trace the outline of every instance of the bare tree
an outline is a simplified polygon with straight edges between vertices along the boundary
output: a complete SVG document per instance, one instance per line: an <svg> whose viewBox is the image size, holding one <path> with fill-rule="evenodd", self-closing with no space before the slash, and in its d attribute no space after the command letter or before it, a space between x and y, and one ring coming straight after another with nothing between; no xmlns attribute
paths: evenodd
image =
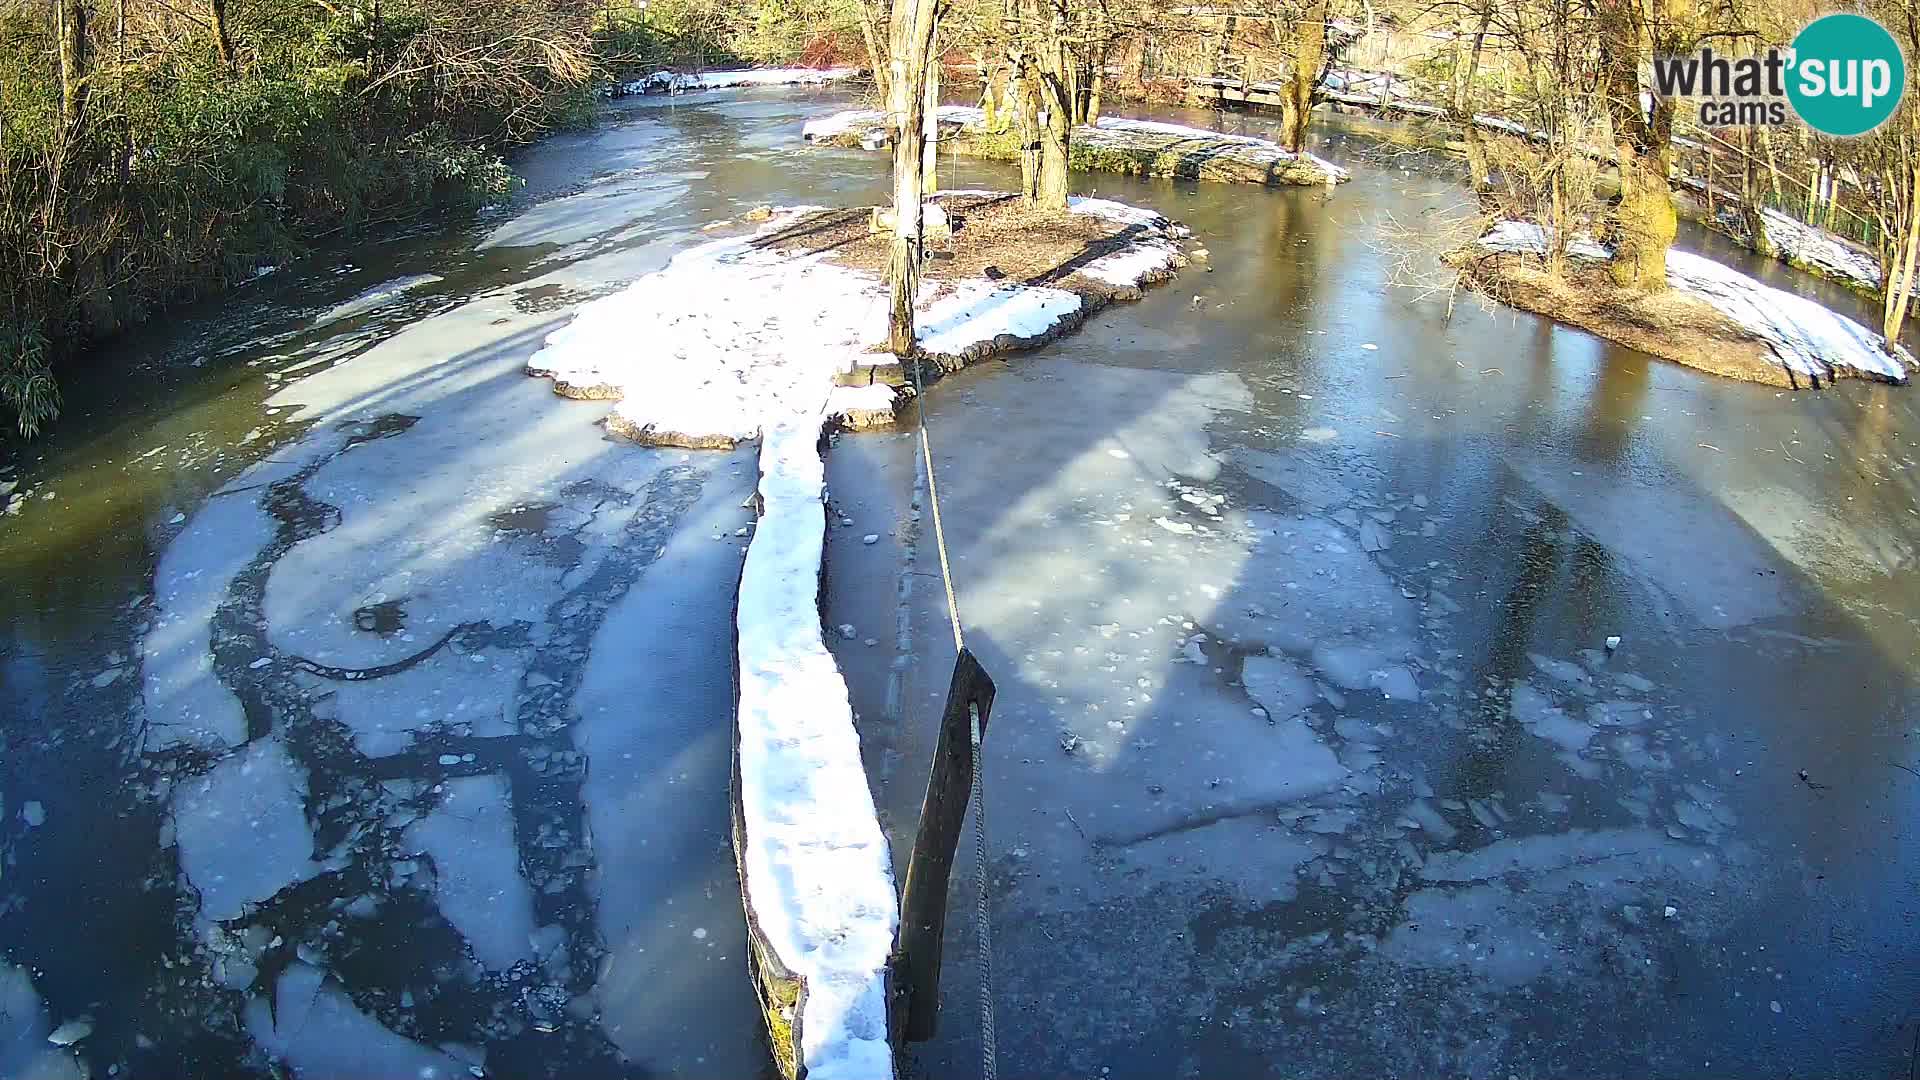
<svg viewBox="0 0 1920 1080"><path fill-rule="evenodd" d="M923 182L927 80L939 18L940 0L895 0L890 23L890 56L888 78L893 135L894 234L889 259L890 303L888 350L902 358L913 352L915 335L913 312L923 251Z"/></svg>

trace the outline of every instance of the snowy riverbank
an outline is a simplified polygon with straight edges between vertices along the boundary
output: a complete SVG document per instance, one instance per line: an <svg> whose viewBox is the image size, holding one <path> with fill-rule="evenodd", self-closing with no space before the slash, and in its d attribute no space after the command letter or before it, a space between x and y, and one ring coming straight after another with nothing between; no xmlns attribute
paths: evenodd
<svg viewBox="0 0 1920 1080"><path fill-rule="evenodd" d="M768 68L724 70L693 73L679 73L663 70L622 84L617 88L622 95L683 92L745 86L821 85L851 79L859 73L852 66L826 69L798 68Z"/></svg>
<svg viewBox="0 0 1920 1080"><path fill-rule="evenodd" d="M1617 314L1610 316L1566 303L1546 301L1538 284L1482 265L1472 272L1481 285L1492 284L1497 296L1663 357L1722 374L1795 387L1859 375L1904 384L1914 366L1914 358L1899 346L1891 354L1872 330L1803 297L1774 288L1698 254L1670 248L1667 254L1667 280L1676 296L1701 301L1725 321L1721 328L1687 325L1625 324ZM1475 243L1481 253L1539 256L1546 250L1546 232L1534 222L1501 221ZM1575 239L1567 250L1576 267L1594 270L1611 258L1611 251L1591 240ZM1689 334L1714 339L1695 346L1683 339ZM1742 349L1757 356L1743 364Z"/></svg>
<svg viewBox="0 0 1920 1080"><path fill-rule="evenodd" d="M1104 116L1092 125L1082 125L1074 129L1069 162L1071 169L1276 185L1331 186L1351 179L1347 171L1310 153L1296 154L1273 141L1181 125ZM978 107L942 106L938 111L943 151L963 155L1011 160L1016 150L1009 134L983 130L985 115ZM820 145L877 149L887 142L885 114L876 110L848 110L807 121L802 130L803 140Z"/></svg>
<svg viewBox="0 0 1920 1080"><path fill-rule="evenodd" d="M885 989L898 912L890 859L868 786L846 685L824 641L818 601L826 516L822 435L829 420L856 411L890 414L896 389L877 378L859 378L893 359L868 350L885 336L887 290L878 274L832 260L841 249L818 238L865 215L800 208L780 212L753 234L703 244L614 295L587 305L528 362L529 373L552 377L563 395L620 398L607 423L611 430L648 442L721 447L759 436L761 511L741 578L736 625L738 685L736 848L750 937L776 1056L785 1071L824 1080L892 1076ZM1048 287L986 276L929 281L916 317L919 341L942 365L1045 340L1098 304L1166 276L1183 261L1175 242L1183 231L1157 214L1102 200L1074 200L1073 213L1109 226L1097 256ZM942 202L985 216L997 200L989 193L947 193Z"/></svg>

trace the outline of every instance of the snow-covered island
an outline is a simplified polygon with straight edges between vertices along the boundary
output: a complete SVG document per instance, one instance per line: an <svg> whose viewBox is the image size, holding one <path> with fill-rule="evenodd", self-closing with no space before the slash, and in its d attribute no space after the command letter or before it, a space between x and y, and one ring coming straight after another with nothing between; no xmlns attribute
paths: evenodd
<svg viewBox="0 0 1920 1080"><path fill-rule="evenodd" d="M1160 176L1282 186L1329 186L1350 180L1349 172L1310 153L1295 153L1270 140L1160 122L1102 116L1095 124L1075 127L1069 147L1069 168L1078 171L1105 171L1131 175ZM983 110L966 106L941 106L938 111L942 152L1000 160L1017 160L1017 144L1012 134L986 130ZM810 120L802 127L803 140L818 145L879 150L887 141L885 113L875 110L849 110Z"/></svg>
<svg viewBox="0 0 1920 1080"><path fill-rule="evenodd" d="M909 369L873 346L884 339L889 297L882 275L887 235L870 230L868 209L778 211L754 233L703 244L621 291L584 306L526 365L565 396L618 399L607 428L645 443L718 448L760 437L760 515L743 567L735 622L738 681L733 830L756 982L781 1073L825 1080L892 1076L886 993L887 971L899 915L888 847L870 795L845 682L825 644L818 600L826 521L823 433L831 422L884 423L909 380ZM1074 199L1068 213L1032 216L1011 195L950 191L932 200L953 234L923 278L916 319L922 382L976 359L1037 345L1069 329L1112 300L1139 296L1142 285L1171 276L1186 260L1178 246L1186 231L1158 214L1101 199Z"/></svg>
<svg viewBox="0 0 1920 1080"><path fill-rule="evenodd" d="M1671 248L1665 257L1669 290L1652 294L1630 293L1613 285L1604 268L1613 252L1588 238L1574 238L1568 245L1568 270L1564 280L1547 273L1542 263L1548 234L1536 223L1507 220L1498 223L1453 258L1469 283L1504 302L1560 320L1644 352L1719 375L1796 389L1819 386L1845 376L1905 383L1916 365L1913 356L1897 344L1891 353L1876 332L1813 301L1767 285L1703 256Z"/></svg>

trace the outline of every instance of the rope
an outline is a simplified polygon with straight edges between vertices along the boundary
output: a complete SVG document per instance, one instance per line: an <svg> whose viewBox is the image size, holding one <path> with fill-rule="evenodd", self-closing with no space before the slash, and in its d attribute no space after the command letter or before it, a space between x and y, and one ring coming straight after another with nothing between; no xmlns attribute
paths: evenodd
<svg viewBox="0 0 1920 1080"><path fill-rule="evenodd" d="M973 809L975 860L975 928L976 932L983 1080L997 1080L997 1043L992 988L991 925L988 895L988 853L985 818L981 722L977 705L969 705L972 772L971 804ZM949 617L956 653L965 647L946 544L924 410L925 399L919 360L911 359L916 395L916 419L928 485L928 493Z"/></svg>
<svg viewBox="0 0 1920 1080"><path fill-rule="evenodd" d="M964 647L962 628L957 613L957 604L943 528L933 462L924 414L924 391L921 379L920 365L917 359L912 360L916 394L916 411L918 431L928 480L929 499L949 616L956 652Z"/></svg>
<svg viewBox="0 0 1920 1080"><path fill-rule="evenodd" d="M997 1045L992 992L991 924L988 903L988 870L984 807L981 730L977 706L970 706L973 786L976 894L975 919L976 923L982 1050L982 1080L997 1080Z"/></svg>

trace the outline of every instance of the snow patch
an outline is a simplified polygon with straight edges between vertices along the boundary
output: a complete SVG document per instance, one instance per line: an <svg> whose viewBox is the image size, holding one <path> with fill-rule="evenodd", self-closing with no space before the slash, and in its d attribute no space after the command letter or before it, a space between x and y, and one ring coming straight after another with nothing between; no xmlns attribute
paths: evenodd
<svg viewBox="0 0 1920 1080"><path fill-rule="evenodd" d="M917 321L916 335L921 347L931 354L956 355L970 347L1004 335L1030 340L1044 335L1056 323L1078 311L1083 303L1076 293L1050 287L997 284L983 279L963 281L933 303Z"/></svg>
<svg viewBox="0 0 1920 1080"><path fill-rule="evenodd" d="M1669 250L1667 261L1669 283L1704 299L1745 330L1766 341L1777 357L1793 372L1830 379L1837 369L1857 371L1904 383L1912 360L1902 348L1898 356L1887 353L1874 331L1801 296L1767 286L1718 263L1689 252Z"/></svg>
<svg viewBox="0 0 1920 1080"><path fill-rule="evenodd" d="M663 70L621 85L621 92L625 94L672 93L745 86L819 85L853 78L858 72L854 67L841 67L828 69L790 68L770 68L726 70L697 73L677 73Z"/></svg>
<svg viewBox="0 0 1920 1080"><path fill-rule="evenodd" d="M1875 256L1848 243L1830 232L1799 221L1773 208L1762 208L1762 226L1778 256L1788 261L1813 267L1831 276L1863 288L1878 291L1881 285L1881 264Z"/></svg>
<svg viewBox="0 0 1920 1080"><path fill-rule="evenodd" d="M1348 171L1310 153L1297 154L1270 140L1169 123L1103 116L1093 126L1081 125L1074 128L1074 139L1096 147L1119 148L1158 144L1168 138L1200 141L1215 147L1229 143L1236 158L1266 165L1297 161L1309 162L1325 174L1327 184L1334 184L1350 178ZM804 122L801 137L808 142L819 141L863 129L874 129L881 140L885 139L886 114L878 110L848 110ZM936 112L937 123L964 126L984 123L985 115L981 108L968 106L940 106Z"/></svg>
<svg viewBox="0 0 1920 1080"><path fill-rule="evenodd" d="M1778 360L1791 371L1814 378L1831 378L1838 372L1857 372L1905 383L1914 359L1901 347L1890 355L1872 330L1805 298L1770 286L1695 253L1670 248L1666 256L1669 285L1706 301L1746 332L1767 344ZM1477 241L1482 248L1494 252L1541 254L1547 249L1547 231L1537 223L1503 219ZM1568 243L1569 256L1603 262L1611 259L1611 251L1583 236Z"/></svg>
<svg viewBox="0 0 1920 1080"><path fill-rule="evenodd" d="M823 256L794 257L754 247L749 236L711 242L676 256L668 266L615 294L584 305L569 325L552 333L527 369L582 391L621 398L614 418L630 430L739 441L756 436L768 418L822 413L832 379L884 329L885 289L876 278L826 262ZM788 226L805 211L795 208L776 215L760 233Z"/></svg>

